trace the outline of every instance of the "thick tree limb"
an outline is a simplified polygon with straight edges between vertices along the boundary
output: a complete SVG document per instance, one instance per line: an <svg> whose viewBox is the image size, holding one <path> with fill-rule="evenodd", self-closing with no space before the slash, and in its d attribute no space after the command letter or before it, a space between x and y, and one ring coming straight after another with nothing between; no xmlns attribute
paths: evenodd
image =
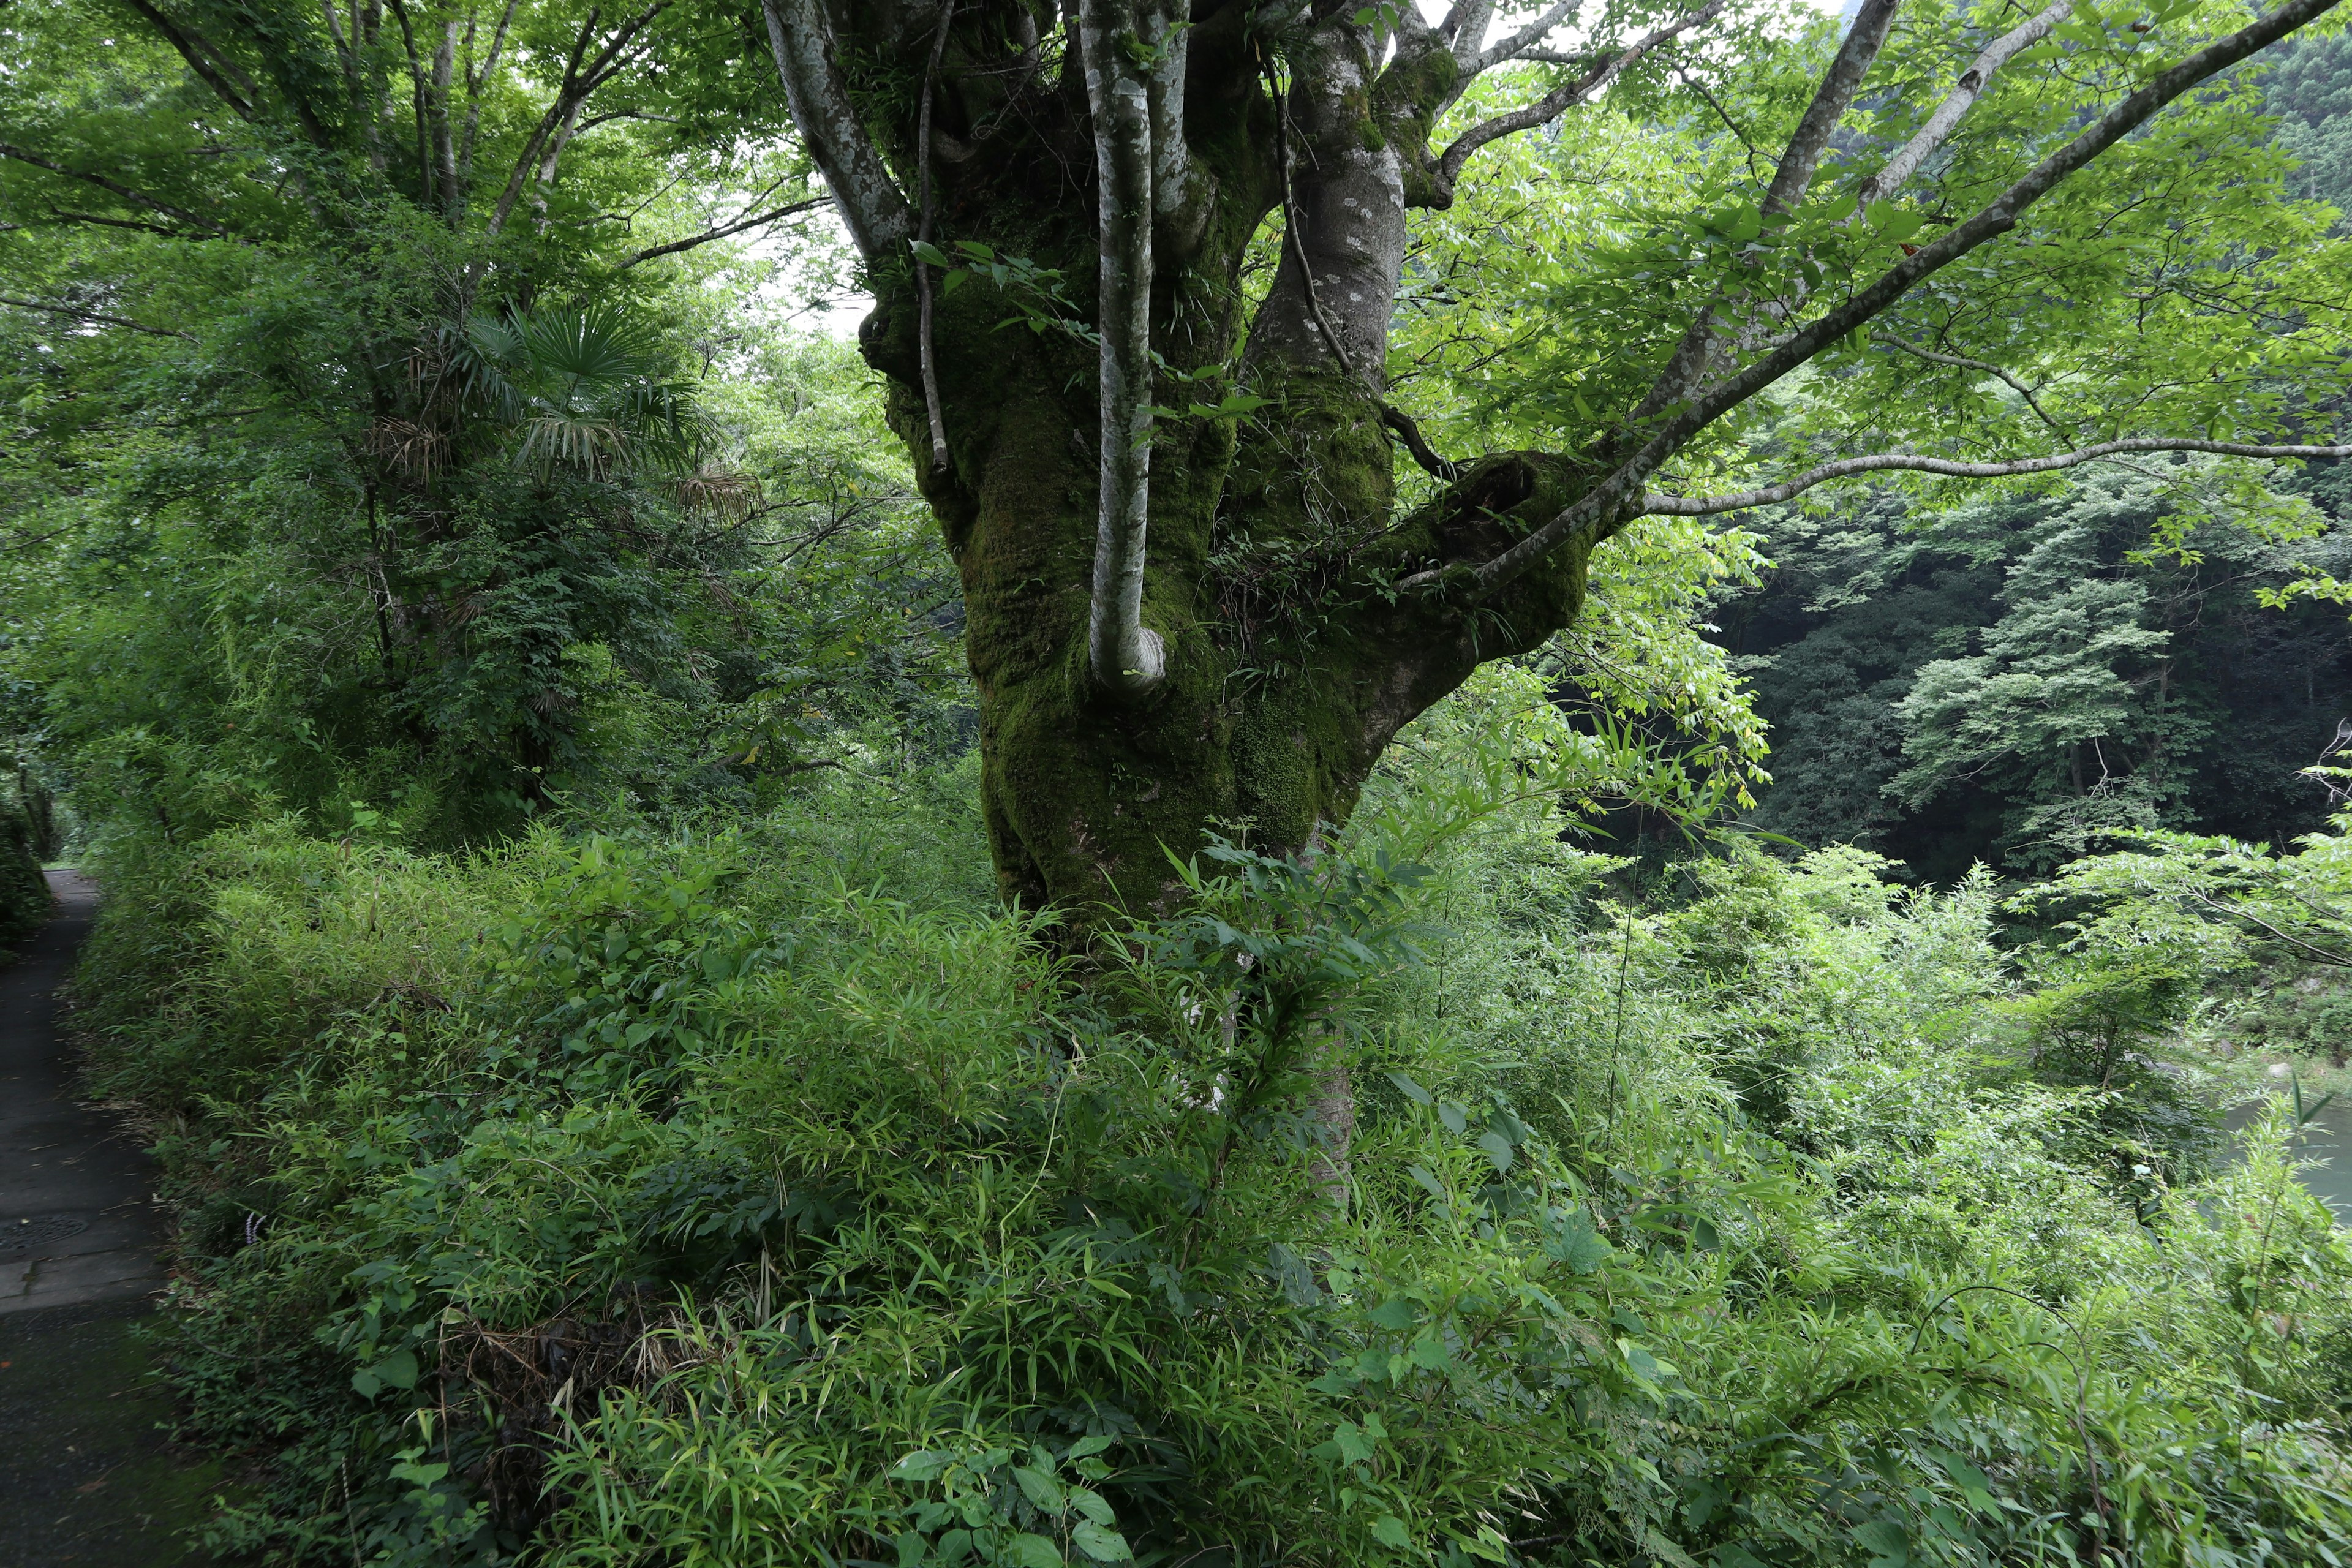
<svg viewBox="0 0 2352 1568"><path fill-rule="evenodd" d="M1882 48L1900 0L1864 0L1799 125L1780 156L1760 206L1767 216L1790 213L1811 185L1822 154ZM1707 377L1710 368L1726 348L1724 321L1727 310L1737 311L1737 300L1719 300L1701 310L1676 346L1662 374L1637 407L1636 419L1645 419L1686 396Z"/></svg>
<svg viewBox="0 0 2352 1568"><path fill-rule="evenodd" d="M1650 493L1642 498L1638 515L1707 516L1776 504L1824 483L1873 472L1906 471L1968 479L1998 479L2056 471L2120 455L2175 451L2273 459L2352 457L2352 446L2273 446L2158 437L2136 437L2100 443L2067 453L2001 462L1969 462L1899 452L1859 457L1827 463L1782 483L1741 492L1711 497L1678 497Z"/></svg>
<svg viewBox="0 0 2352 1568"><path fill-rule="evenodd" d="M1158 685L1165 671L1162 640L1140 621L1147 542L1152 380L1150 310L1153 274L1152 129L1149 86L1121 46L1132 33L1132 8L1118 0L1080 0L1079 45L1092 118L1097 168L1099 395L1098 515L1089 608L1089 658L1096 682L1117 694L1139 695Z"/></svg>
<svg viewBox="0 0 2352 1568"><path fill-rule="evenodd" d="M1811 184L1835 129L1853 101L1882 48L1900 0L1863 0L1846 37L1780 158L1761 207L1766 214L1786 213L1801 202Z"/></svg>
<svg viewBox="0 0 2352 1568"><path fill-rule="evenodd" d="M2341 0L2289 0L2278 11L2200 50L2127 96L2065 146L2048 156L1979 213L1902 259L1870 285L1781 342L1752 364L1678 404L1639 448L1580 500L1477 570L1470 595L1475 602L1494 594L1573 538L1601 533L1637 505L1645 479L1696 433L1889 308L1922 280L2013 227L2023 212L2158 111L2203 81L2334 8Z"/></svg>
<svg viewBox="0 0 2352 1568"><path fill-rule="evenodd" d="M1857 192L1857 211L1899 189L1946 139L1978 100L1995 74L2016 54L2038 42L2073 10L2074 0L2059 0L1987 47L1961 76L1952 90L1920 128Z"/></svg>
<svg viewBox="0 0 2352 1568"><path fill-rule="evenodd" d="M250 121L256 113L253 84L208 40L184 30L147 0L125 0L126 5L170 44L190 68L238 117ZM241 79L242 92L230 83L231 74Z"/></svg>
<svg viewBox="0 0 2352 1568"><path fill-rule="evenodd" d="M1529 106L1489 120L1466 131L1437 158L1435 167L1439 188L1449 194L1469 158L1482 147L1507 135L1538 127L1595 95L1623 71L1660 46L1717 16L1728 0L1708 0L1707 4L1668 23L1604 60L1583 77L1563 86Z"/></svg>
<svg viewBox="0 0 2352 1568"><path fill-rule="evenodd" d="M98 324L119 327L143 334L163 338L195 341L194 334L175 330L156 329L124 318L58 305L0 295L0 304L35 312L50 314Z"/></svg>
<svg viewBox="0 0 2352 1568"><path fill-rule="evenodd" d="M169 216L218 237L226 237L228 230L185 209L148 195L105 176L67 167L8 142L0 142L0 156L28 163L61 176L95 185L134 205Z"/></svg>
<svg viewBox="0 0 2352 1568"><path fill-rule="evenodd" d="M853 237L869 267L895 258L914 229L910 205L887 172L852 101L836 55L835 41L820 0L761 0L772 48L793 120L827 181Z"/></svg>
<svg viewBox="0 0 2352 1568"><path fill-rule="evenodd" d="M830 204L830 197L818 196L805 199L732 222L688 237L640 250L621 263L617 270L623 270L658 258L684 251Z"/></svg>

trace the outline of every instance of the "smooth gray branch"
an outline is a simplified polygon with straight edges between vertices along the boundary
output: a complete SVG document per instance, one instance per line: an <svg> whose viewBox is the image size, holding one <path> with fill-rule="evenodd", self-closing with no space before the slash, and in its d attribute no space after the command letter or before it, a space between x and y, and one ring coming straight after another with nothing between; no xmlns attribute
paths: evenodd
<svg viewBox="0 0 2352 1568"><path fill-rule="evenodd" d="M1104 689L1136 696L1156 687L1165 671L1161 638L1140 624L1148 525L1150 452L1153 427L1150 310L1153 274L1153 130L1150 85L1123 45L1136 35L1133 0L1080 0L1079 47L1090 106L1097 167L1098 285L1098 515L1089 605L1089 656L1094 678Z"/></svg>
<svg viewBox="0 0 2352 1568"><path fill-rule="evenodd" d="M793 117L834 193L847 227L869 267L895 258L912 233L915 220L909 202L890 176L850 97L830 25L820 0L761 0L772 49Z"/></svg>
<svg viewBox="0 0 2352 1568"><path fill-rule="evenodd" d="M2272 459L2352 457L2352 446L2259 445L2166 437L2133 437L2101 443L2067 453L2001 462L1972 462L1900 453L1879 454L1832 461L1778 485L1714 497L1674 497L1653 492L1643 496L1636 515L1708 516L1776 504L1824 483L1874 472L1906 471L1978 479L2016 477L2055 471L2120 455L2178 451Z"/></svg>
<svg viewBox="0 0 2352 1568"><path fill-rule="evenodd" d="M1559 0L1521 30L1488 47L1479 50L1474 38L1465 42L1470 47L1457 54L1467 76L1478 74L1506 61L1520 58L1523 51L1535 46L1557 28L1571 24L1581 7L1581 0Z"/></svg>
<svg viewBox="0 0 2352 1568"><path fill-rule="evenodd" d="M1978 100L1993 77L2013 56L2041 40L2073 10L2074 0L2060 0L1985 47L1919 130L1859 189L1856 212L1899 189L1946 139Z"/></svg>

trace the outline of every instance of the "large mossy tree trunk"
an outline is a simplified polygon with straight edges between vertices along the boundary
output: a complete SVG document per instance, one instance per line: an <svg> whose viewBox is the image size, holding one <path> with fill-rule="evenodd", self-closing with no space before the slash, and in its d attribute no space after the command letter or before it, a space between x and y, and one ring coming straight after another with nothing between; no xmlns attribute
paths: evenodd
<svg viewBox="0 0 2352 1568"><path fill-rule="evenodd" d="M1151 910L1177 886L1171 866L1219 827L1284 850L1345 819L1381 751L1400 728L1489 659L1535 647L1578 613L1592 537L1577 542L1473 610L1403 581L1453 563L1484 561L1576 497L1580 469L1557 456L1509 452L1465 465L1433 502L1400 518L1384 387L1388 327L1405 250L1405 207L1437 190L1420 148L1460 73L1447 51L1373 78L1373 27L1340 19L1286 35L1283 94L1267 76L1270 38L1251 31L1246 7L1202 0L1186 32L1185 172L1154 213L1151 315L1159 402L1181 409L1239 386L1267 402L1244 416L1160 416L1153 429L1143 622L1165 641L1165 676L1140 696L1110 691L1088 664L1089 590L1099 519L1096 301L1097 215L1087 88L1066 27L1041 36L1028 7L1004 0L963 0L940 39L938 5L836 7L828 20L843 81L878 78L895 61L898 91L852 97L900 187L933 193L929 231L951 258L969 244L1024 263L1004 279L919 278L905 246L870 256L879 304L860 332L865 357L889 378L891 410L961 569L982 718L985 816L1003 890L1026 904ZM1243 266L1269 218L1290 217L1273 288L1251 309ZM926 284L945 467L935 468L921 341ZM771 9L783 58L820 13L784 2ZM927 157L913 142L928 79L934 132ZM856 170L836 153L835 185L854 202ZM1019 281L1032 266L1059 275L1053 285Z"/></svg>
<svg viewBox="0 0 2352 1568"><path fill-rule="evenodd" d="M2352 447L2259 446L2151 435L1993 463L1899 452L1838 459L1766 489L1712 498L1652 494L1647 482L1725 415L1875 322L1934 275L2018 230L2021 216L2175 100L2340 3L2294 0L2127 84L2098 117L2050 126L2005 169L1979 172L1955 214L1953 180L1896 236L1880 226L2007 60L2023 64L2062 13L2047 10L1987 43L1976 12L1934 21L1967 68L1948 91L1889 83L1868 128L1851 124L1902 0L1859 0L1768 174L1753 159L1737 254L1624 290L1660 297L1658 311L1618 316L1588 427L1562 433L1567 457L1504 452L1455 467L1433 454L1384 396L1388 328L1406 254L1408 210L1448 205L1464 164L1484 146L1559 118L1717 18L1736 36L1759 19L1727 0L1696 0L1683 13L1611 7L1566 55L1545 47L1577 7L1461 0L1433 23L1413 4L1286 0L761 0L791 112L864 255L880 302L862 337L961 564L983 713L987 812L1005 889L1027 902L1150 910L1176 885L1166 864L1222 822L1286 849L1344 816L1390 738L1486 660L1530 648L1579 614L1590 551L1633 516L1735 512L1857 473L1905 468L1979 478L2047 471L2128 451L2200 450L2241 458L2344 457ZM1482 71L1536 58L1561 66L1549 89L1433 147L1432 132ZM1444 484L1434 501L1397 517L1391 430ZM1283 237L1273 283L1254 301L1244 263L1273 217ZM1247 417L1172 411L1220 404L1227 378L1266 403ZM2015 379L1987 361L1913 351L1926 362ZM959 253L988 261L992 283L953 275Z"/></svg>

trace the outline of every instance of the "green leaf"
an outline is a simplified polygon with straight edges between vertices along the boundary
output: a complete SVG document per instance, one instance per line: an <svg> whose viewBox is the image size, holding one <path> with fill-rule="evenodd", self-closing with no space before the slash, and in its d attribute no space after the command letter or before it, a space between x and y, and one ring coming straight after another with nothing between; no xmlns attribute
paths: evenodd
<svg viewBox="0 0 2352 1568"><path fill-rule="evenodd" d="M1132 1552L1123 1535L1101 1523L1089 1521L1078 1523L1073 1531L1073 1541L1081 1552L1097 1562L1115 1563L1132 1560Z"/></svg>
<svg viewBox="0 0 2352 1568"><path fill-rule="evenodd" d="M1409 1299L1399 1297L1386 1301L1368 1314L1369 1321L1378 1327L1400 1332L1412 1329L1419 1321L1419 1313L1414 1304Z"/></svg>
<svg viewBox="0 0 2352 1568"><path fill-rule="evenodd" d="M1041 1470L1026 1467L1015 1467L1012 1473L1023 1491L1035 1507L1049 1513L1059 1513L1066 1504L1064 1486L1054 1477Z"/></svg>
<svg viewBox="0 0 2352 1568"><path fill-rule="evenodd" d="M1394 1549L1402 1550L1410 1545L1410 1536L1402 1521L1392 1514L1383 1514L1373 1522L1370 1532L1376 1542Z"/></svg>
<svg viewBox="0 0 2352 1568"><path fill-rule="evenodd" d="M1405 1073L1391 1070L1387 1075L1390 1081L1413 1103L1426 1107L1434 1103L1433 1095Z"/></svg>
<svg viewBox="0 0 2352 1568"><path fill-rule="evenodd" d="M416 1356L411 1350L402 1349L383 1359L372 1370L383 1384L399 1389L413 1389L418 1378L419 1371Z"/></svg>
<svg viewBox="0 0 2352 1568"><path fill-rule="evenodd" d="M945 1471L955 1457L950 1452L937 1450L919 1450L906 1456L894 1466L891 1474L896 1479L917 1482L926 1482L935 1479Z"/></svg>
<svg viewBox="0 0 2352 1568"><path fill-rule="evenodd" d="M1066 1559L1052 1540L1036 1534L1024 1532L1015 1535L1007 1545L1004 1552L1018 1568L1062 1568Z"/></svg>
<svg viewBox="0 0 2352 1568"><path fill-rule="evenodd" d="M1872 1553L1871 1568L1906 1568L1911 1560L1909 1537L1901 1523L1892 1520L1883 1519L1870 1521L1855 1529L1852 1533L1855 1542Z"/></svg>
<svg viewBox="0 0 2352 1568"><path fill-rule="evenodd" d="M1476 1140L1477 1146L1485 1152L1498 1173L1507 1173L1516 1158L1516 1151L1510 1141L1498 1131L1487 1131Z"/></svg>
<svg viewBox="0 0 2352 1568"><path fill-rule="evenodd" d="M1114 1511L1108 1502L1089 1488L1073 1485L1069 1489L1069 1501L1080 1515L1098 1525L1108 1526L1114 1521Z"/></svg>

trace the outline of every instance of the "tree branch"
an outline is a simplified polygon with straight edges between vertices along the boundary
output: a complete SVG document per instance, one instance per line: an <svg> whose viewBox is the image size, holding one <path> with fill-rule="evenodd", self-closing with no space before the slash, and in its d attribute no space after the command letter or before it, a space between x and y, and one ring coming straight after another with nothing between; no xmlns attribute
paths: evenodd
<svg viewBox="0 0 2352 1568"><path fill-rule="evenodd" d="M102 175L75 170L39 156L11 143L0 142L0 156L14 159L66 177L95 185L133 205L170 216L218 237L226 237L228 230L189 211L145 195Z"/></svg>
<svg viewBox="0 0 2352 1568"><path fill-rule="evenodd" d="M156 329L124 318L63 306L0 295L0 304L30 311L51 314L85 321L122 328L144 334L162 338L196 341L194 334L175 330Z"/></svg>
<svg viewBox="0 0 2352 1568"><path fill-rule="evenodd" d="M830 205L831 197L819 196L805 199L700 233L697 235L638 251L621 263L615 270L625 270L646 261L683 251L821 206Z"/></svg>
<svg viewBox="0 0 2352 1568"><path fill-rule="evenodd" d="M230 85L226 73L215 62L233 72L236 68L220 51L199 35L190 35L146 0L125 0L125 4L169 43L189 66L241 119L253 120L256 111L250 79L244 80L242 94Z"/></svg>
<svg viewBox="0 0 2352 1568"><path fill-rule="evenodd" d="M1997 364L1972 357L1943 354L1921 349L1893 336L1881 336L1878 341L1925 362L1955 368L1971 369L1993 375L2016 391L2045 425L2062 437L2071 437L2073 432L2057 421L2042 408L2033 390L2021 379Z"/></svg>
<svg viewBox="0 0 2352 1568"><path fill-rule="evenodd" d="M1925 279L2014 227L2021 215L2081 168L2191 88L2334 8L2340 0L2289 0L2278 11L2200 50L2124 99L2067 145L2048 156L1982 210L1937 240L1906 256L1874 282L1783 341L1748 368L1680 403L1641 447L1577 501L1476 571L1472 599L1486 598L1572 539L1605 531L1638 500L1643 480L1697 432L1883 312Z"/></svg>
<svg viewBox="0 0 2352 1568"><path fill-rule="evenodd" d="M470 184L474 152L478 132L482 93L495 69L503 48L520 0L507 0L488 48L478 68L470 69L467 74L467 107L459 153L460 165L466 178Z"/></svg>
<svg viewBox="0 0 2352 1568"><path fill-rule="evenodd" d="M621 26L592 61L583 68L581 63L601 16L601 7L592 8L575 39L554 100L535 127L515 163L486 231L493 237L501 232L535 167L544 168L551 159L542 160L542 152L552 136L558 153L576 125L576 113L584 101L623 68L622 53L637 35L667 9L671 0L659 0Z"/></svg>
<svg viewBox="0 0 2352 1568"><path fill-rule="evenodd" d="M1987 47L1961 76L1953 89L1910 140L1863 184L1857 195L1857 213L1900 188L1945 140L1977 100L1996 72L2016 54L2042 39L2073 10L2074 0L2060 0Z"/></svg>
<svg viewBox="0 0 2352 1568"><path fill-rule="evenodd" d="M1141 624L1148 514L1152 377L1150 317L1153 274L1152 128L1149 85L1120 45L1131 34L1131 10L1116 0L1079 0L1079 46L1092 119L1097 169L1099 394L1098 517L1089 607L1089 658L1095 680L1108 690L1132 698L1158 686L1166 669L1162 640Z"/></svg>
<svg viewBox="0 0 2352 1568"><path fill-rule="evenodd" d="M1412 417L1392 405L1384 402L1380 405L1382 424L1395 435L1417 465L1433 477L1449 483L1459 478L1460 467L1433 451Z"/></svg>
<svg viewBox="0 0 2352 1568"><path fill-rule="evenodd" d="M52 207L49 216L59 222L86 224L153 234L164 237L194 239L230 237L218 232L194 233L156 224L84 213Z"/></svg>
<svg viewBox="0 0 2352 1568"><path fill-rule="evenodd" d="M1440 154L1435 163L1437 187L1449 195L1466 161L1482 147L1507 135L1540 126L1595 95L1625 69L1664 43L1717 16L1728 0L1708 0L1707 4L1664 26L1611 57L1583 77L1559 89L1535 103L1474 126Z"/></svg>
<svg viewBox="0 0 2352 1568"><path fill-rule="evenodd" d="M950 463L936 365L933 331L934 299L930 267L920 247L930 244L933 225L932 129L936 80L955 13L957 0L944 0L928 62L920 95L916 153L919 171L917 237L919 244L914 264L919 302L919 368L931 450L931 472L943 475Z"/></svg>
<svg viewBox="0 0 2352 1568"><path fill-rule="evenodd" d="M2124 454L2179 451L2270 459L2352 457L2352 446L2271 446L2166 437L2134 437L2101 443L2067 453L2001 462L1970 462L1898 453L1872 455L1829 462L1783 483L1727 495L1696 498L1645 494L1636 515L1707 516L1776 504L1823 483L1871 472L1912 471L1955 478L1998 479L2056 471Z"/></svg>
<svg viewBox="0 0 2352 1568"><path fill-rule="evenodd" d="M1558 27L1572 23L1581 5L1581 0L1559 0L1516 35L1475 53L1465 63L1465 76L1476 75L1499 64L1517 58Z"/></svg>
<svg viewBox="0 0 2352 1568"><path fill-rule="evenodd" d="M910 205L887 172L851 100L837 58L831 28L819 0L761 0L772 48L793 120L832 189L849 230L869 267L895 258L914 228Z"/></svg>
<svg viewBox="0 0 2352 1568"><path fill-rule="evenodd" d="M1496 5L1496 0L1457 0L1437 28L1438 34L1450 44L1457 63L1465 72L1481 49Z"/></svg>
<svg viewBox="0 0 2352 1568"><path fill-rule="evenodd" d="M1863 0L1843 42L1780 161L1761 207L1766 214L1786 213L1801 201L1832 136L1882 49L1900 0Z"/></svg>

